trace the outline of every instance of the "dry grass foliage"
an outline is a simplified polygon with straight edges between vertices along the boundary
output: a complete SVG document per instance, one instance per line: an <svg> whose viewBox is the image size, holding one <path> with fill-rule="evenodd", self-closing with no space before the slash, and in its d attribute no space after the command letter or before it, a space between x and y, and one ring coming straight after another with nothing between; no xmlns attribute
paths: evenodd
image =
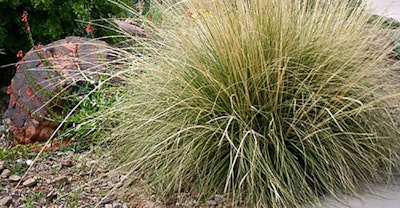
<svg viewBox="0 0 400 208"><path fill-rule="evenodd" d="M189 0L176 3L153 4L163 13L162 26L152 26L153 39L139 41L140 49L144 56L138 59L133 52L127 53L126 72L123 76L125 93L109 112L119 124L105 141L111 142L113 159L133 174L144 174L149 184L164 195L171 195L189 189L197 189L203 199L217 193L226 194L234 204L243 204L262 207L296 207L315 201L323 194L339 195L343 193L354 194L367 189L370 182L386 182L397 169L400 154L399 134L385 109L385 98L375 96L378 86L371 85L370 79L393 48L386 42L379 42L371 45L377 34L379 21L368 24L369 15L357 7L351 7L344 1L270 0L225 0L211 1ZM144 74L129 73L138 70L144 70Z"/></svg>

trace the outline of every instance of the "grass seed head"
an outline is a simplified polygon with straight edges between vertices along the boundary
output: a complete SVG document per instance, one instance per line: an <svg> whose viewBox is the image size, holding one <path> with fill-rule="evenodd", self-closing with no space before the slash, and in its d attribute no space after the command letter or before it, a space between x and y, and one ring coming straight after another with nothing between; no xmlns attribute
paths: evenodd
<svg viewBox="0 0 400 208"><path fill-rule="evenodd" d="M191 187L199 190L201 198L207 198L216 193L226 193L236 205L242 202L253 206L276 207L296 207L316 200L323 194L338 195L342 193L354 194L367 188L366 184L388 179L397 166L399 158L399 135L385 109L385 103L377 97L377 88L370 82L392 49L390 44L384 42L374 43L378 29L377 23L367 23L370 16L359 7L354 7L342 1L329 2L300 0L231 0L209 1L191 0L173 4L156 4L162 13L163 25L156 29L157 40L145 42L147 51L151 56L146 63L134 64L129 67L143 67L147 76L126 76L126 93L112 110L118 117L119 125L107 141L112 141L114 145L112 149L119 163L130 170L144 173L149 183L166 195L170 195Z"/></svg>

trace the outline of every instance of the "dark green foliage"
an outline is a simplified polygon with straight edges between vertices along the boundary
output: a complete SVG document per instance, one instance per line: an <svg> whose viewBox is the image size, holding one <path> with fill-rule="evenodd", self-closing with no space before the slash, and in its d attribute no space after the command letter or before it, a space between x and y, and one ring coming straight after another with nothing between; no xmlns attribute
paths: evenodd
<svg viewBox="0 0 400 208"><path fill-rule="evenodd" d="M88 34L85 29L89 21L97 20L103 18L108 18L117 16L120 17L126 16L123 9L112 3L106 0L0 0L0 36L0 49L5 49L6 55L0 55L0 66L16 62L18 60L15 54L20 50L26 52L32 47L25 27L25 23L21 21L21 15L25 10L28 14L28 19L33 38L36 44L47 44L51 42L71 35L97 37L103 36L109 34L106 30L96 27L93 33ZM120 0L128 5L133 1L125 0ZM0 80L2 85L7 85L10 83L4 83L5 80ZM13 65L8 69L13 71ZM6 69L0 68L1 71Z"/></svg>
<svg viewBox="0 0 400 208"><path fill-rule="evenodd" d="M71 139L75 141L66 148L75 152L79 152L91 149L96 141L96 135L109 131L116 125L114 121L110 120L111 115L104 116L102 113L106 111L112 104L118 100L120 95L123 91L119 89L118 84L112 84L106 81L111 79L110 76L102 75L99 82L105 82L105 84L96 83L92 84L84 82L78 82L70 86L70 88L61 99L63 100L64 106L62 110L62 116L57 115L56 120L62 122L65 117L68 113L73 112L63 124L63 128L59 132L59 139Z"/></svg>

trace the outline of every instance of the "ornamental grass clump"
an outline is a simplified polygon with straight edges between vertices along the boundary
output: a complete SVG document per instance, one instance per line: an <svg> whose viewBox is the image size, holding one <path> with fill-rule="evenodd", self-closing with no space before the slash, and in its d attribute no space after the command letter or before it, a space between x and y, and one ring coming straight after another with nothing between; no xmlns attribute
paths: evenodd
<svg viewBox="0 0 400 208"><path fill-rule="evenodd" d="M322 195L355 194L368 188L369 183L387 181L396 170L399 160L399 134L385 110L385 102L373 81L377 72L381 73L384 59L393 49L389 43L375 41L378 31L376 24L368 24L369 15L360 8L351 7L344 1L268 0L228 0L210 1L190 0L171 5L165 3L158 6L163 15L162 26L154 29L156 40L144 40L148 61L132 61L130 68L143 68L142 76L126 74L124 78L126 92L110 113L117 115L118 125L107 141L113 143L112 150L115 159L133 174L139 174L158 192L166 196L189 190L198 190L200 199L208 199L216 193L225 194L234 205L244 204L249 206L270 207L296 207L312 202Z"/></svg>

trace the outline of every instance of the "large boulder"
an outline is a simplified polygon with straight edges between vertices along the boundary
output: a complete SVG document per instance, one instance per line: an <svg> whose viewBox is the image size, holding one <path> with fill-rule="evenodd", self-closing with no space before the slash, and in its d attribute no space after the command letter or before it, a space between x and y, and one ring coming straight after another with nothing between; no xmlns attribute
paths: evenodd
<svg viewBox="0 0 400 208"><path fill-rule="evenodd" d="M99 77L99 72L103 72L107 69L105 64L115 57L106 42L102 41L79 37L68 37L66 38L38 48L30 50L17 65L16 73L12 80L8 90L10 98L7 114L10 119L10 133L17 142L23 144L32 143L38 141L45 141L49 139L56 129L58 122L54 119L55 115L61 116L63 102L62 95L72 90L75 83L90 82L95 82Z"/></svg>

